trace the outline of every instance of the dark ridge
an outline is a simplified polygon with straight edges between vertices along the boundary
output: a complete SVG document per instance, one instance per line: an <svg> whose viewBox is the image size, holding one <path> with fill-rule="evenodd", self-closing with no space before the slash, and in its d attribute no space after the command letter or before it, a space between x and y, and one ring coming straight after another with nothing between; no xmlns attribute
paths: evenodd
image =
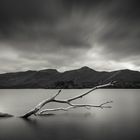
<svg viewBox="0 0 140 140"><path fill-rule="evenodd" d="M109 72L103 71L104 72L96 71L86 66L85 66L79 69L62 72L59 72L55 69L46 69L38 71L33 71L31 70L23 72L18 72L10 73L0 74L0 88L10 89L19 88L19 89L26 88L46 88L50 89L50 88L54 89L63 88L91 88L97 85L106 83L112 81L117 81L117 83L112 87L115 88L140 88L140 72L127 69Z"/></svg>
<svg viewBox="0 0 140 140"><path fill-rule="evenodd" d="M53 73L60 73L55 69L43 69L45 70L41 70L38 72L42 72Z"/></svg>

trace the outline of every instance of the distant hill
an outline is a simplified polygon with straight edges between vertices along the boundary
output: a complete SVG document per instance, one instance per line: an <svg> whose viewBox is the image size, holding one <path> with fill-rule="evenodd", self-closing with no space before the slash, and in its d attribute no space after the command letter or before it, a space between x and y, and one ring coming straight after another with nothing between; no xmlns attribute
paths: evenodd
<svg viewBox="0 0 140 140"><path fill-rule="evenodd" d="M48 88L91 88L99 84L106 83L112 81L117 81L117 82L113 88L140 88L140 72L124 69L126 70L120 70L111 72L107 72L103 71L103 72L96 71L88 67L82 67L82 68L74 70L62 72L62 73L54 69L49 69L37 71L30 71L20 72L10 73L0 74L0 88Z"/></svg>

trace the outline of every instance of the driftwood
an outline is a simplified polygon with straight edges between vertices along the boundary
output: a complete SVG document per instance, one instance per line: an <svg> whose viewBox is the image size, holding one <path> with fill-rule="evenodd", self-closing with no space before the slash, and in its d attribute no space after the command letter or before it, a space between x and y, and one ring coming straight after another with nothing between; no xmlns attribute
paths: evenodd
<svg viewBox="0 0 140 140"><path fill-rule="evenodd" d="M102 108L100 109L107 108L111 108L111 106L107 106L107 104L112 103L112 101L108 101L99 105L85 104L73 104L72 101L76 100L83 97L87 95L93 91L97 89L98 89L114 85L115 82L111 82L107 84L101 84L103 85L96 86L85 93L82 94L66 100L59 100L55 98L60 94L61 90L59 90L57 94L56 94L52 97L48 99L44 100L41 102L31 110L22 116L19 117L23 118L27 118L33 115L45 115L44 113L48 114L47 113L49 112L58 111L67 111L71 109L80 108L78 107L83 107L87 109L92 108L90 107ZM47 104L51 102L54 102L61 103L69 105L69 107L63 108L59 108L47 109L41 110L42 107ZM15 116L7 113L4 113L0 112L0 117L13 117Z"/></svg>
<svg viewBox="0 0 140 140"><path fill-rule="evenodd" d="M88 92L82 94L66 100L57 100L56 97L60 94L61 90L59 90L57 94L50 98L43 101L36 106L31 110L22 116L20 117L25 118L27 118L31 116L32 115L38 115L46 113L52 111L61 111L59 110L67 111L74 108L83 107L88 108L93 107L102 108L100 109L107 108L111 108L111 106L107 106L105 105L113 102L111 101L110 101L103 103L99 105L82 104L73 104L72 101L76 100L83 97L87 95L93 91L97 89L106 87L114 85L114 82L112 82L110 83L101 85L97 86L96 86L88 91ZM59 108L49 109L45 109L41 111L40 111L43 106L51 102L63 103L69 105L69 107L65 108Z"/></svg>

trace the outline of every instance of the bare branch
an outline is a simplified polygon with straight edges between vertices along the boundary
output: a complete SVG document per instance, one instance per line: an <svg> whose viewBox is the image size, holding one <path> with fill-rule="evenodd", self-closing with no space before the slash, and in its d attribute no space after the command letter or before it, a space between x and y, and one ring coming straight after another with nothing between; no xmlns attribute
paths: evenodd
<svg viewBox="0 0 140 140"><path fill-rule="evenodd" d="M107 84L97 86L93 88L87 92L81 95L79 95L75 97L68 100L68 102L70 102L77 99L82 98L84 96L85 96L95 90L101 88L111 86L115 83L112 82Z"/></svg>
<svg viewBox="0 0 140 140"><path fill-rule="evenodd" d="M103 103L99 105L85 104L71 104L72 106L77 107L91 107L104 108L110 108L112 106L105 106L105 105L113 102L114 101L109 101L104 103Z"/></svg>
<svg viewBox="0 0 140 140"><path fill-rule="evenodd" d="M54 99L60 94L61 90L59 90L57 94L56 94L52 97L43 101L40 103L34 108L22 116L20 117L25 118L27 118L34 114L35 115L44 105L48 103L53 102L68 104L71 107L64 108L48 109L42 111L40 112L53 111L64 110L64 111L68 110L72 108L83 107L93 107L106 108L110 108L110 106L103 106L109 103L110 103L112 102L107 102L102 104L98 106L93 105L79 104L80 105L73 104L70 102L76 100L83 97L87 95L93 91L97 89L109 86L111 86L115 83L114 82L110 82L110 83L97 86L93 88L87 92L83 94L77 96L69 99L67 100L60 100Z"/></svg>
<svg viewBox="0 0 140 140"><path fill-rule="evenodd" d="M50 98L43 101L36 106L34 107L36 108L34 108L22 116L20 117L24 118L27 118L32 115L37 113L44 105L50 102L54 102L52 101L60 94L61 90L59 90L57 94Z"/></svg>
<svg viewBox="0 0 140 140"><path fill-rule="evenodd" d="M58 95L59 95L62 90L59 90L57 94L51 98L55 99Z"/></svg>
<svg viewBox="0 0 140 140"><path fill-rule="evenodd" d="M42 114L47 112L58 111L67 111L75 107L71 106L70 107L64 108L59 108L49 109L45 109L39 112L41 113L38 114Z"/></svg>
<svg viewBox="0 0 140 140"><path fill-rule="evenodd" d="M85 107L83 108L87 108L86 109L94 107L103 109L104 108L111 108L111 106L104 106L107 104L112 103L112 101L108 101L108 102L103 103L99 105L85 104L71 104L71 106L65 108L61 108L47 109L42 110L39 114L39 115L42 114L49 112L60 111L67 111L71 109Z"/></svg>
<svg viewBox="0 0 140 140"><path fill-rule="evenodd" d="M52 101L55 102L61 103L72 104L70 102L74 100L76 100L83 97L84 96L85 96L95 90L101 88L110 86L114 85L114 82L110 82L110 83L102 85L97 86L93 88L87 92L83 94L77 96L69 99L67 100L56 100L56 99Z"/></svg>

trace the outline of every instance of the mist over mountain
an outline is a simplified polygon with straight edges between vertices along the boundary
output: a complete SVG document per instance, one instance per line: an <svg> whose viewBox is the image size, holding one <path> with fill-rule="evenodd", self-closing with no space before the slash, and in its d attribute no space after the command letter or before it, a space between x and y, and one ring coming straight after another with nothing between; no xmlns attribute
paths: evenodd
<svg viewBox="0 0 140 140"><path fill-rule="evenodd" d="M71 70L70 71L60 72L55 69L47 69L38 71L34 71L28 70L30 71L20 72L10 73L0 74L0 88L11 88L9 89L16 88L50 88L54 89L63 88L91 88L97 85L107 83L111 81L117 81L117 83L112 87L115 88L140 88L140 72L138 71L134 71L126 69L122 70L114 71L110 72L102 71L96 71L86 66L79 69Z"/></svg>

